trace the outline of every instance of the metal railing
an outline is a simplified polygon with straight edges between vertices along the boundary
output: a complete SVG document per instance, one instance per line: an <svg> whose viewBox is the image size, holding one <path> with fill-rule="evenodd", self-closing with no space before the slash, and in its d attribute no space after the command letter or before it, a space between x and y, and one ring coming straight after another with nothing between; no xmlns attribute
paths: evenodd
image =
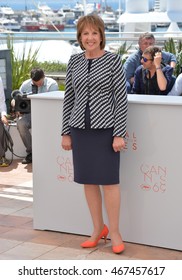
<svg viewBox="0 0 182 280"><path fill-rule="evenodd" d="M15 41L28 41L26 40L33 41L56 40L63 40L73 42L71 41L76 41L76 32L63 32L59 31L61 32L1 32L1 41L5 41L9 38ZM125 41L134 43L138 41L138 38L142 32L134 32L136 33L130 32L106 32L106 41L109 42L125 42ZM153 32L157 42L158 41L163 42L170 38L172 38L175 40L182 40L182 31L175 31L166 32L168 31L164 31L162 32Z"/></svg>

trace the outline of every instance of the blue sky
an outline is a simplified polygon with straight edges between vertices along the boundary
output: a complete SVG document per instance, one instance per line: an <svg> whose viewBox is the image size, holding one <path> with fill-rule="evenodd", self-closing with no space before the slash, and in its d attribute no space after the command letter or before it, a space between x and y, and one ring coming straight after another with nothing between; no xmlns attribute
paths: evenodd
<svg viewBox="0 0 182 280"><path fill-rule="evenodd" d="M17 6L25 6L25 2L28 5L34 6L34 2L36 5L39 1L37 0L0 0L0 4L6 4L12 7L16 5ZM70 5L77 2L82 2L82 0L48 0L46 1L40 1L40 2L44 3L46 2L48 5L53 6L57 6L61 7L63 5L61 4L66 4L66 3ZM117 3L119 0L111 0L107 0L107 3ZM88 2L100 2L100 0L88 0ZM125 2L125 0L121 0L119 1L124 2Z"/></svg>
<svg viewBox="0 0 182 280"><path fill-rule="evenodd" d="M36 0L0 0L0 5L4 5L4 4L8 5L14 9L24 9L25 7L25 3L27 3L27 7L30 9L34 9L36 4L40 1ZM47 3L50 7L54 9L58 9L62 7L62 5L67 5L74 6L76 2L82 2L82 0L42 0L41 3ZM110 5L114 4L114 8L118 8L119 4L119 1L120 1L122 8L126 7L125 6L125 0L112 0L106 0L107 4ZM95 3L100 3L101 0L87 0L88 3L92 3L97 2ZM153 0L149 0L149 3L153 3L155 1Z"/></svg>

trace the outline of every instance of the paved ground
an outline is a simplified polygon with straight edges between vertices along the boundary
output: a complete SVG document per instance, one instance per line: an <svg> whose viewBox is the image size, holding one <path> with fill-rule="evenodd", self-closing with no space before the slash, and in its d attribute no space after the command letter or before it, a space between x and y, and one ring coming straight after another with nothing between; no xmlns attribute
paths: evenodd
<svg viewBox="0 0 182 280"><path fill-rule="evenodd" d="M111 250L111 244L109 239L106 245L101 241L98 247L91 249L82 249L79 244L85 240L85 236L76 235L57 232L34 230L33 227L33 208L32 210L33 198L32 165L22 165L19 160L14 160L12 164L8 167L0 167L0 260L85 260L164 260L182 260L182 252L160 248L129 243L125 243L126 249L124 253L120 255L113 254Z"/></svg>

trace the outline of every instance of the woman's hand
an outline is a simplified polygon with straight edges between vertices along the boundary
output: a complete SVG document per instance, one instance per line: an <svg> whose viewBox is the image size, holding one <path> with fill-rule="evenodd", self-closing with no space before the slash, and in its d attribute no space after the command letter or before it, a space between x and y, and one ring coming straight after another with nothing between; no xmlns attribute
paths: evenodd
<svg viewBox="0 0 182 280"><path fill-rule="evenodd" d="M69 135L64 135L62 136L62 140L61 144L63 149L68 151L69 150L73 149L72 148L72 143L71 136Z"/></svg>
<svg viewBox="0 0 182 280"><path fill-rule="evenodd" d="M124 150L125 144L124 138L116 136L113 138L113 144L112 145L115 152L120 152L123 148Z"/></svg>

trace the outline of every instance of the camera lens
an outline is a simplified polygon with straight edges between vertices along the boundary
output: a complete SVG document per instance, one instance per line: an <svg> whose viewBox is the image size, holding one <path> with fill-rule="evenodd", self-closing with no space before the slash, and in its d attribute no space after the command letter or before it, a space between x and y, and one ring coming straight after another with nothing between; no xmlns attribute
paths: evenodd
<svg viewBox="0 0 182 280"><path fill-rule="evenodd" d="M19 108L23 110L24 110L28 107L28 103L25 101L21 101L19 105Z"/></svg>
<svg viewBox="0 0 182 280"><path fill-rule="evenodd" d="M17 111L21 113L30 113L31 111L31 105L30 100L29 100L26 98L19 98L15 100L15 111Z"/></svg>

